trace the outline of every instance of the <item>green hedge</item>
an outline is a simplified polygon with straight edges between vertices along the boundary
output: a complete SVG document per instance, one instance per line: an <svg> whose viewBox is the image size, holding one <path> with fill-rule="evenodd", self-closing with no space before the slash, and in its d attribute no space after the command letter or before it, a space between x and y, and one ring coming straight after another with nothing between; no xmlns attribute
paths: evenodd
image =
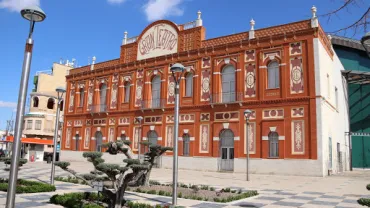
<svg viewBox="0 0 370 208"><path fill-rule="evenodd" d="M365 206L370 207L370 199L366 198L361 198L356 201L361 205Z"/></svg>
<svg viewBox="0 0 370 208"><path fill-rule="evenodd" d="M99 195L96 193L92 193L87 192L83 193L69 193L61 195L57 194L58 195L53 195L50 199L50 203L60 205L69 208L104 208L104 207L94 203L95 202L99 200L100 201L107 201L107 199L102 195L97 196ZM85 204L83 202L83 200L87 201L91 201L93 203Z"/></svg>
<svg viewBox="0 0 370 208"><path fill-rule="evenodd" d="M16 193L31 193L48 192L52 192L56 190L55 186L53 185L48 184L40 182L27 180L22 179L18 179L16 189ZM7 192L8 188L8 179L0 179L0 191L2 191Z"/></svg>

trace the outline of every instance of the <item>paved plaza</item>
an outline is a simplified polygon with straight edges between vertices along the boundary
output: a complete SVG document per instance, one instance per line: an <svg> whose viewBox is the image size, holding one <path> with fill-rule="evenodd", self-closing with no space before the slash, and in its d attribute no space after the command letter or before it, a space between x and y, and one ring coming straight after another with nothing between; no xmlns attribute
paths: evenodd
<svg viewBox="0 0 370 208"><path fill-rule="evenodd" d="M251 174L249 183L245 181L245 174L233 173L205 172L179 170L179 182L187 184L200 184L209 185L218 188L223 188L230 187L234 189L255 190L259 192L258 196L226 204L206 202L183 199L178 200L179 205L190 207L251 207L252 204L257 207L270 208L314 207L333 208L350 208L363 207L357 204L356 200L361 197L370 197L370 193L366 189L366 185L370 180L370 172L363 170L358 170L324 178L314 177L280 176L270 175L261 175ZM16 196L16 207L61 207L46 203L52 195L80 191L94 191L90 187L82 185L60 182L56 181L57 192L48 193L20 194ZM19 178L31 179L49 182L50 172L50 164L42 163L27 163L19 172ZM162 196L133 193L127 193L127 199L137 201L153 204L163 204L171 202L171 198ZM168 169L153 169L151 179L159 181L163 183L169 183L172 179L172 171ZM91 163L73 162L70 167L80 173L85 173L92 169ZM6 192L0 193L0 207L5 206L6 196ZM56 176L67 176L70 174L56 167ZM4 165L0 165L0 176L7 178L9 173L3 170Z"/></svg>

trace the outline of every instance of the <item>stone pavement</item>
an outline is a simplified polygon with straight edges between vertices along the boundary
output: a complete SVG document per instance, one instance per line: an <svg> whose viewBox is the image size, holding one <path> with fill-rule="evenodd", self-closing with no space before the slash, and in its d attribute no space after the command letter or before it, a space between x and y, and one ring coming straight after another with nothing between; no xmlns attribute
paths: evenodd
<svg viewBox="0 0 370 208"><path fill-rule="evenodd" d="M357 170L343 174L323 178L315 177L306 177L263 175L250 174L250 182L245 182L245 174L233 173L203 172L184 170L179 170L179 182L187 184L202 184L212 186L216 188L223 188L230 187L234 189L253 190L257 190L260 195L258 196L226 204L197 201L196 200L178 199L178 204L183 206L190 207L249 207L253 205L257 207L270 208L314 207L333 208L350 208L363 207L357 204L356 200L361 197L370 197L370 193L366 189L366 185L370 180L370 172L362 170ZM47 204L47 202L52 195L73 192L94 191L89 187L84 185L65 183L56 181L57 191L50 193L18 194L16 198L16 207L61 207L56 205ZM50 164L42 163L27 163L19 172L19 178L33 179L48 182L50 175ZM162 196L152 195L137 193L127 193L127 198L130 200L143 202L152 204L167 203L171 203L171 198ZM172 170L166 169L153 169L150 179L159 181L163 183L169 183L172 179ZM91 163L73 162L70 167L80 173L86 173L92 169ZM6 192L0 192L0 207L4 207L6 199ZM3 170L4 166L0 163L0 177L8 177L9 172ZM56 167L56 176L68 176L68 173Z"/></svg>

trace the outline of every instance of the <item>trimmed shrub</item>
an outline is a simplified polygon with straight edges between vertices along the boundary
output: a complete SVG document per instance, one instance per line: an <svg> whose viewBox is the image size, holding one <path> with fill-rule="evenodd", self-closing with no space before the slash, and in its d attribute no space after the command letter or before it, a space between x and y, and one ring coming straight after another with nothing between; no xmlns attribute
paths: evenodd
<svg viewBox="0 0 370 208"><path fill-rule="evenodd" d="M49 201L50 203L60 205L69 208L103 208L105 207L99 205L94 202L98 200L100 201L107 202L108 200L103 195L99 195L99 196L95 193L86 192L84 193L69 193L61 195L57 194L51 197Z"/></svg>
<svg viewBox="0 0 370 208"><path fill-rule="evenodd" d="M209 190L209 186L207 185L201 185L200 189L203 190Z"/></svg>
<svg viewBox="0 0 370 208"><path fill-rule="evenodd" d="M179 198L182 198L182 192L179 192L178 195Z"/></svg>
<svg viewBox="0 0 370 208"><path fill-rule="evenodd" d="M18 179L16 189L16 193L31 193L48 192L52 192L56 190L55 186L53 185L48 184L40 182L27 180L22 179ZM8 188L8 179L0 179L0 191L2 191L7 192Z"/></svg>
<svg viewBox="0 0 370 208"><path fill-rule="evenodd" d="M151 185L161 185L161 183L159 182L154 180L150 180L149 183Z"/></svg>
<svg viewBox="0 0 370 208"><path fill-rule="evenodd" d="M156 190L150 190L146 192L148 193L146 194L157 194Z"/></svg>
<svg viewBox="0 0 370 208"><path fill-rule="evenodd" d="M370 207L370 199L366 198L361 198L356 201L361 205L365 206Z"/></svg>
<svg viewBox="0 0 370 208"><path fill-rule="evenodd" d="M368 189L366 190L370 190L370 184L367 184L366 188Z"/></svg>
<svg viewBox="0 0 370 208"><path fill-rule="evenodd" d="M215 191L215 188L214 187L210 187L210 191Z"/></svg>
<svg viewBox="0 0 370 208"><path fill-rule="evenodd" d="M161 190L158 192L158 195L163 195L161 196L165 195L165 191Z"/></svg>

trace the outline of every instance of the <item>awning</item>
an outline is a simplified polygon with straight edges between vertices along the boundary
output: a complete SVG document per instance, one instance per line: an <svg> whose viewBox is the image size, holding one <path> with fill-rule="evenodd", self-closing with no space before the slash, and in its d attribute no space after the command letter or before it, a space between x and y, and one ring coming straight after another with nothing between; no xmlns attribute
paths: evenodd
<svg viewBox="0 0 370 208"><path fill-rule="evenodd" d="M53 140L48 140L37 138L21 138L21 142L23 143L32 144L49 145L53 145ZM6 141L9 142L13 142L13 136L7 136Z"/></svg>
<svg viewBox="0 0 370 208"><path fill-rule="evenodd" d="M347 83L350 84L361 84L359 85L365 84L369 84L370 82L370 72L361 71L349 70L342 70L342 75L347 79Z"/></svg>

